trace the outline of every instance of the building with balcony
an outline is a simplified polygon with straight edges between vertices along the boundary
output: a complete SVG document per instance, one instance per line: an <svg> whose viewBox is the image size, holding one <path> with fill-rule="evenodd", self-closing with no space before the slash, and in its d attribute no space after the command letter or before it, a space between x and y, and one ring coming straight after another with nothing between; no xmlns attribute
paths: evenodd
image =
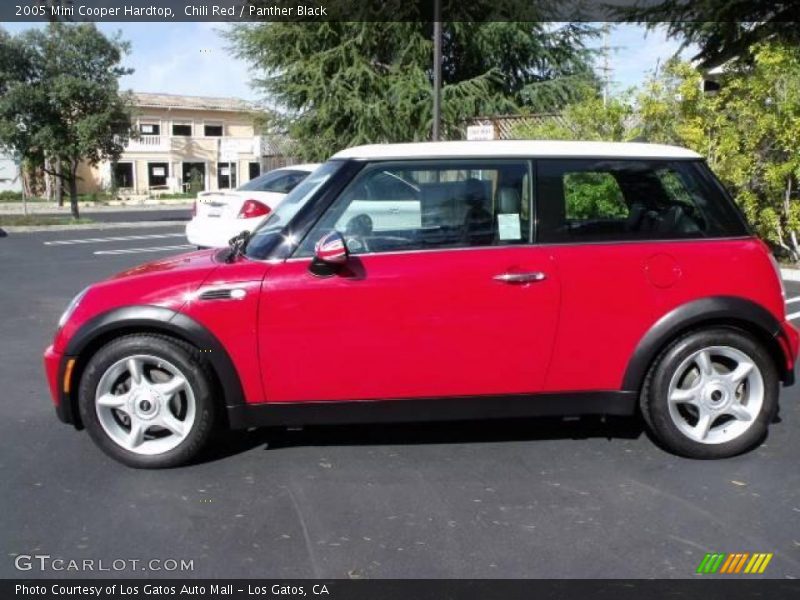
<svg viewBox="0 0 800 600"><path fill-rule="evenodd" d="M134 128L138 135L128 143L123 154L117 163L104 162L96 166L84 165L79 171L79 193L91 193L116 187L122 194L134 195L189 191L191 183L202 191L213 191L234 188L259 175L265 163L265 140L254 132L254 106L240 99L186 96L166 94L135 93Z"/></svg>

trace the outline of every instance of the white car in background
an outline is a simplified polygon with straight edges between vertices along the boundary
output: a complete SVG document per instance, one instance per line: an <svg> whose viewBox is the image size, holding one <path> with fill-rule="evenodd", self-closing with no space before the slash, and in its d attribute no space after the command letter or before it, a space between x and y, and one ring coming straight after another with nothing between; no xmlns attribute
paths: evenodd
<svg viewBox="0 0 800 600"><path fill-rule="evenodd" d="M200 247L225 247L230 239L243 231L253 231L271 212L284 197L318 167L318 164L303 164L289 166L273 170L251 180L234 190L227 190L199 193L194 205L193 217L186 227L186 235L190 243Z"/></svg>

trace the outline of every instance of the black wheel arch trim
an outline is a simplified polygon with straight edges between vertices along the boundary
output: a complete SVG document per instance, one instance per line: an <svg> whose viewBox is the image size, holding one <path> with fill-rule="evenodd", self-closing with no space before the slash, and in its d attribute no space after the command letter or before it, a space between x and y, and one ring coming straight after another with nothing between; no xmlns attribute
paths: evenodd
<svg viewBox="0 0 800 600"><path fill-rule="evenodd" d="M718 325L743 326L752 333L758 335L776 361L776 365L783 381L787 384L793 383L793 373L787 369L784 352L777 339L784 334L779 320L764 307L748 299L732 296L715 296L692 301L675 308L659 319L640 340L628 364L623 380L622 389L626 391L639 391L654 360L667 344L684 332L696 327L707 325Z"/></svg>
<svg viewBox="0 0 800 600"><path fill-rule="evenodd" d="M217 377L221 392L224 397L226 407L237 406L245 403L243 389L234 364L221 342L204 326L185 314L165 307L149 305L135 305L110 310L91 319L79 328L67 343L59 372L62 379L67 358L78 358L76 369L72 376L71 394L62 394L62 400L59 404L58 415L61 420L81 427L75 406L77 398L77 382L88 357L84 357L85 350L101 339L107 339L111 333L140 330L145 333L161 333L183 339L200 349L209 351L207 357Z"/></svg>

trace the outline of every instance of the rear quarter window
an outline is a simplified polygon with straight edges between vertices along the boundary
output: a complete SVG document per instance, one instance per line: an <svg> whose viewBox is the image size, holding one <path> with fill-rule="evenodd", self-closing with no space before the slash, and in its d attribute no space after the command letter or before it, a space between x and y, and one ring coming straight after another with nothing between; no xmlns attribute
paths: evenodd
<svg viewBox="0 0 800 600"><path fill-rule="evenodd" d="M659 240L748 236L749 231L742 215L702 161L572 159L554 160L538 160L537 181L538 241L546 243L598 241Z"/></svg>

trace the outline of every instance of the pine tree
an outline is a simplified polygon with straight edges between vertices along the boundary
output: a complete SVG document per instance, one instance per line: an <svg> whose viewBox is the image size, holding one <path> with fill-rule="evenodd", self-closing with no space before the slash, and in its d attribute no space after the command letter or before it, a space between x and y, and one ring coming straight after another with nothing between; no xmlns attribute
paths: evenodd
<svg viewBox="0 0 800 600"><path fill-rule="evenodd" d="M237 55L250 61L260 75L253 83L271 105L265 118L267 125L287 133L297 144L297 154L306 159L321 160L338 150L355 144L427 140L430 136L432 120L432 24L420 22L273 22L237 26L227 34ZM596 85L591 66L592 53L585 44L597 31L588 24L524 22L460 22L443 24L442 107L442 127L445 137L457 138L467 119L480 115L514 112L520 110L541 111L558 109L589 81Z"/></svg>

